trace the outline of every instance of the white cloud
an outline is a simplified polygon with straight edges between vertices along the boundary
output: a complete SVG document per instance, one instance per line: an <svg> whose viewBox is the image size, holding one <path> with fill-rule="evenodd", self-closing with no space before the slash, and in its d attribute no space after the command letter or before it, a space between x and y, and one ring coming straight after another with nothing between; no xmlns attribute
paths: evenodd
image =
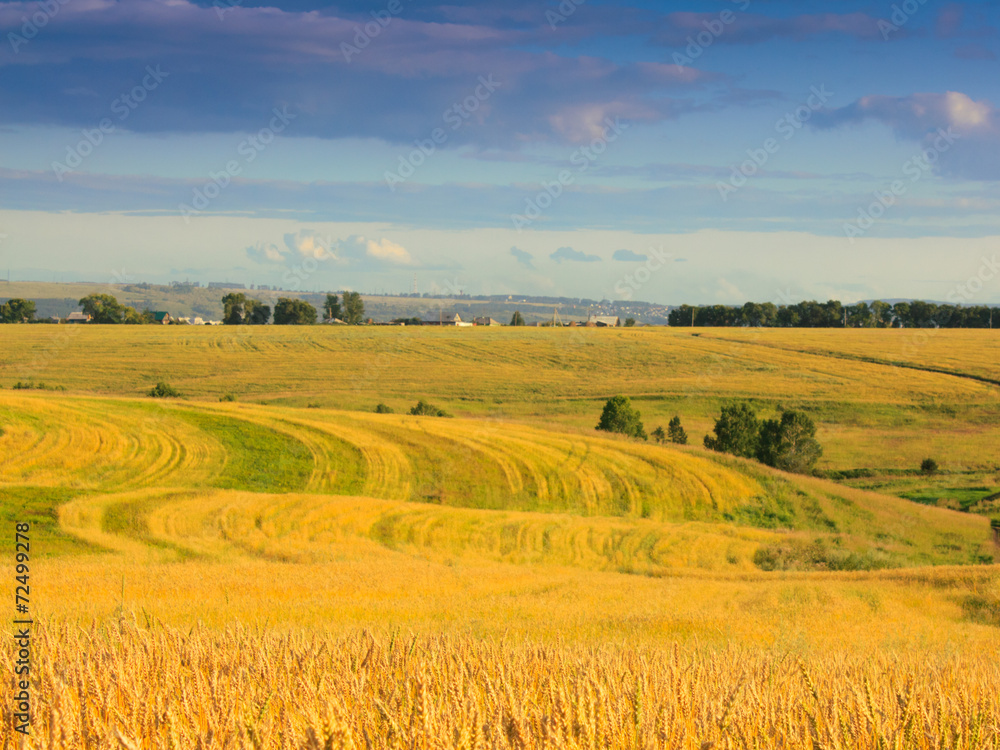
<svg viewBox="0 0 1000 750"><path fill-rule="evenodd" d="M310 229L284 235L284 248L271 243L258 242L246 248L247 257L259 263L282 264L293 267L307 260L320 261L333 261L341 264L363 266L415 266L412 256L405 247L384 237L378 240L369 239L362 235L352 235L344 239L334 239L330 236L323 236Z"/></svg>

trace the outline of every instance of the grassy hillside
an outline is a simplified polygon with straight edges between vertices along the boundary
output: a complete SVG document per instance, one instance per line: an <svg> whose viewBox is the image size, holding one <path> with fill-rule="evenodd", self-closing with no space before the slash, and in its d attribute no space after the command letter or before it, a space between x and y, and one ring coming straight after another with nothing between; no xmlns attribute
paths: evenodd
<svg viewBox="0 0 1000 750"><path fill-rule="evenodd" d="M866 471L852 481L871 489L905 492L984 488L983 498L1000 490L1000 464L993 446L1000 442L1000 422L996 418L1000 385L960 376L966 373L989 378L999 360L996 331L937 331L921 344L919 355L905 361L904 349L919 333L895 330L769 331L755 335L727 329L700 329L697 336L684 329L478 329L277 327L82 327L4 326L0 331L0 387L10 387L19 380L66 388L72 392L139 397L159 380L167 380L192 399L213 399L230 392L242 401L368 411L381 401L401 411L424 397L460 416L521 421L590 433L605 398L620 393L634 397L649 429L679 414L695 444L709 431L723 401L732 397L751 398L766 417L782 406L807 410L817 422L825 452L819 468L835 472ZM917 470L926 457L934 457L943 470L940 478L923 482ZM946 366L956 373L933 372L895 364L946 363L958 355L966 359ZM830 354L858 347L879 362Z"/></svg>
<svg viewBox="0 0 1000 750"><path fill-rule="evenodd" d="M564 562L580 559L592 567L660 573L674 566L714 569L858 569L920 564L978 563L991 560L986 519L844 488L830 482L781 474L749 461L721 457L699 448L664 447L622 439L561 433L515 423L282 408L238 404L170 403L11 393L0 395L0 483L7 486L69 488L85 492L68 506L78 521L62 529L95 546L107 546L108 532L184 548L183 527L238 540L244 552L262 539L288 556L323 556L308 543L313 536L355 534L391 547L428 547L435 555L462 552ZM343 505L305 492L367 497L363 519L352 510L346 532ZM151 515L183 500L186 512L171 509L170 535L152 536ZM215 489L294 493L279 502L272 494L226 496Z"/></svg>

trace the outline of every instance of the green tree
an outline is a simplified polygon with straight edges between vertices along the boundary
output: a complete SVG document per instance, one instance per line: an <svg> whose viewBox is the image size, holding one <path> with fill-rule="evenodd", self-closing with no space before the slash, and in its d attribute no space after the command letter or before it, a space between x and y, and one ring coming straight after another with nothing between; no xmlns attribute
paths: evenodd
<svg viewBox="0 0 1000 750"><path fill-rule="evenodd" d="M636 323L635 319L633 318L626 318L624 325L626 327L634 327Z"/></svg>
<svg viewBox="0 0 1000 750"><path fill-rule="evenodd" d="M270 306L256 300L247 299L245 305L246 323L252 325L266 325L271 316L271 310Z"/></svg>
<svg viewBox="0 0 1000 750"><path fill-rule="evenodd" d="M509 325L514 326L526 326L525 320L519 311L515 311L512 317L511 321Z"/></svg>
<svg viewBox="0 0 1000 750"><path fill-rule="evenodd" d="M340 302L336 294L327 294L323 308L325 313L326 319L340 319L342 314Z"/></svg>
<svg viewBox="0 0 1000 750"><path fill-rule="evenodd" d="M925 458L921 464L921 472L929 475L937 472L939 467L936 461L932 458Z"/></svg>
<svg viewBox="0 0 1000 750"><path fill-rule="evenodd" d="M668 425L668 435L670 442L682 445L686 445L688 441L688 437L681 423L679 416L675 415L670 421Z"/></svg>
<svg viewBox="0 0 1000 750"><path fill-rule="evenodd" d="M91 316L92 322L102 324L113 324L122 323L126 317L126 307L118 302L114 296L107 294L91 294L79 300L79 304L85 313Z"/></svg>
<svg viewBox="0 0 1000 750"><path fill-rule="evenodd" d="M312 305L302 299L280 298L275 306L274 315L274 323L278 325L308 325L315 324L317 320L317 311Z"/></svg>
<svg viewBox="0 0 1000 750"><path fill-rule="evenodd" d="M608 399L605 405L599 422L595 429L628 435L646 440L647 436L641 421L641 414L632 406L629 397L619 395Z"/></svg>
<svg viewBox="0 0 1000 750"><path fill-rule="evenodd" d="M33 320L36 313L36 307L35 302L19 298L12 298L6 303L0 306L0 323L25 323Z"/></svg>
<svg viewBox="0 0 1000 750"><path fill-rule="evenodd" d="M225 295L222 299L222 303L224 308L223 324L228 325L239 325L244 323L247 315L247 299L246 295L242 293L233 292Z"/></svg>
<svg viewBox="0 0 1000 750"><path fill-rule="evenodd" d="M885 302L878 300L871 303L870 310L875 327L887 327L891 321L892 311L892 306Z"/></svg>
<svg viewBox="0 0 1000 750"><path fill-rule="evenodd" d="M749 458L756 458L759 440L759 421L752 407L744 402L724 405L713 429L715 436L704 436L704 446L712 450L729 453Z"/></svg>
<svg viewBox="0 0 1000 750"><path fill-rule="evenodd" d="M353 325L361 324L364 318L365 312L365 308L360 293L353 291L343 293L343 320L347 323Z"/></svg>
<svg viewBox="0 0 1000 750"><path fill-rule="evenodd" d="M134 308L130 306L122 306L122 323L132 325L137 325L150 324L156 321L151 310L147 309L140 313Z"/></svg>
<svg viewBox="0 0 1000 750"><path fill-rule="evenodd" d="M417 404L409 410L410 415L419 416L451 417L451 415L435 406L423 400L419 400Z"/></svg>
<svg viewBox="0 0 1000 750"><path fill-rule="evenodd" d="M375 408L375 413L384 414L391 414L395 412L391 407L384 403L379 403Z"/></svg>
<svg viewBox="0 0 1000 750"><path fill-rule="evenodd" d="M159 381L148 393L149 397L160 398L175 398L180 397L180 393L173 387L164 381Z"/></svg>
<svg viewBox="0 0 1000 750"><path fill-rule="evenodd" d="M659 426L650 432L650 436L658 443L663 443L667 441L667 434L662 427L663 426Z"/></svg>
<svg viewBox="0 0 1000 750"><path fill-rule="evenodd" d="M811 418L802 411L787 410L782 413L779 419L765 420L760 426L757 458L763 463L787 471L804 474L811 473L817 461L822 455L822 448L815 437L816 427Z"/></svg>

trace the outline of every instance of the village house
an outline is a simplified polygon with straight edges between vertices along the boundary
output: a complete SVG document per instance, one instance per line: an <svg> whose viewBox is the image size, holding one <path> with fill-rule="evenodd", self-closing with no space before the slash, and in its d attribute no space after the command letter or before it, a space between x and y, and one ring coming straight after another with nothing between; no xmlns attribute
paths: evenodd
<svg viewBox="0 0 1000 750"><path fill-rule="evenodd" d="M621 323L620 318L616 316L610 316L590 315L586 325L592 327L620 327Z"/></svg>
<svg viewBox="0 0 1000 750"><path fill-rule="evenodd" d="M501 326L502 324L498 321L490 317L474 317L474 325L479 326Z"/></svg>
<svg viewBox="0 0 1000 750"><path fill-rule="evenodd" d="M471 325L467 323L463 323L459 314L451 312L440 312L436 314L430 314L422 320L424 325L459 326L464 325Z"/></svg>
<svg viewBox="0 0 1000 750"><path fill-rule="evenodd" d="M78 324L79 323L89 323L92 317L88 314L80 312L71 312L66 318L66 323Z"/></svg>

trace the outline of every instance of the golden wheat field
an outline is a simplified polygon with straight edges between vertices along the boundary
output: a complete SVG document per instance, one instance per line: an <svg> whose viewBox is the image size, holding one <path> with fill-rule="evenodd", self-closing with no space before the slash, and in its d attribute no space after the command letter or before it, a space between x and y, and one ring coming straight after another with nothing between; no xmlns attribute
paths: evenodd
<svg viewBox="0 0 1000 750"><path fill-rule="evenodd" d="M1000 748L1000 556L987 515L908 499L907 492L952 492L958 498L1000 491L995 339L980 331L937 331L923 344L928 356L892 354L899 331L820 332L766 332L562 329L488 330L2 326L0 341L0 520L31 524L32 735L15 734L11 701L3 702L0 748L65 748ZM752 398L765 415L783 405L808 409L818 421L827 475L865 468L867 480L796 476L699 447L721 402L732 396ZM692 436L691 446L669 446L609 436L593 430L603 399L619 393L634 397L649 428L679 413ZM449 410L454 418L409 416L405 411L422 397ZM906 469L932 454L945 468L933 481ZM178 388L183 398L154 400L144 393L160 379ZM0 661L5 681L13 674L16 646L5 636ZM14 581L13 555L5 552L0 574ZM380 401L398 413L372 413Z"/></svg>

